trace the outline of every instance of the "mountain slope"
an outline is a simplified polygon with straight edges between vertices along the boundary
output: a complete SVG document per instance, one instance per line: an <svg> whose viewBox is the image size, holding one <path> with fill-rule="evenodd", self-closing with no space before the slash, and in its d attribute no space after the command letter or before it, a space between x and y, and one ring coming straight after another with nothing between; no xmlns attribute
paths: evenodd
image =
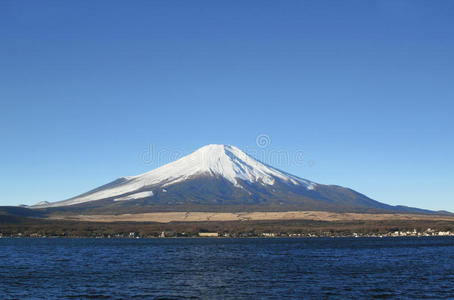
<svg viewBox="0 0 454 300"><path fill-rule="evenodd" d="M244 210L282 210L289 209L363 212L370 211L403 211L404 208L390 206L373 200L350 189L336 186L318 184L281 171L258 161L234 146L224 145L208 145L176 161L141 175L120 178L112 182L70 199L52 203L39 203L31 208L45 208L64 211L75 211L87 213L134 213L161 210L206 210L221 211ZM409 212L427 212L421 210L405 208Z"/></svg>

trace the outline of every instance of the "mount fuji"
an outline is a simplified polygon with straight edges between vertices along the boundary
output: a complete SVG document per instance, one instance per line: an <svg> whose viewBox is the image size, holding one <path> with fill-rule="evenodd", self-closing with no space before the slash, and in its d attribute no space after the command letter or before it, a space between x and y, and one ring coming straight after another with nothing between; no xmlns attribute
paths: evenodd
<svg viewBox="0 0 454 300"><path fill-rule="evenodd" d="M92 213L136 213L160 211L274 211L297 210L317 210L343 212L430 212L425 210L400 206L392 206L373 200L362 194L347 188L334 185L322 185L284 172L263 163L250 156L235 146L227 145L207 145L178 160L143 174L135 176L123 177L85 193L69 199L52 203L46 202L37 203L29 208L57 211Z"/></svg>

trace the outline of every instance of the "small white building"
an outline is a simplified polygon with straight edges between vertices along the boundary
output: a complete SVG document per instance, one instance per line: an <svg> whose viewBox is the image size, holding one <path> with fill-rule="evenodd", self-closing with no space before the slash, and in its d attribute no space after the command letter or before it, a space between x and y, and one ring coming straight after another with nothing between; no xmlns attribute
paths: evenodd
<svg viewBox="0 0 454 300"><path fill-rule="evenodd" d="M437 233L439 234L437 235L442 236L449 236L452 234L448 231L445 232L441 231Z"/></svg>
<svg viewBox="0 0 454 300"><path fill-rule="evenodd" d="M201 237L217 237L220 235L216 232L200 232L197 234Z"/></svg>
<svg viewBox="0 0 454 300"><path fill-rule="evenodd" d="M261 234L263 235L261 236L268 237L275 237L275 233L269 233L265 232Z"/></svg>

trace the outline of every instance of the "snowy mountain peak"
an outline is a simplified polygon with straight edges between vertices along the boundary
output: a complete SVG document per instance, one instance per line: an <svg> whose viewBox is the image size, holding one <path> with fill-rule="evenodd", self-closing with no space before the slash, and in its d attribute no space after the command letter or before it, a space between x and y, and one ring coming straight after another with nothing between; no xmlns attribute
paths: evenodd
<svg viewBox="0 0 454 300"><path fill-rule="evenodd" d="M237 147L229 145L224 145L212 144L203 147L188 155L174 162L144 174L132 177L136 179L141 178L150 180L149 184L159 181L167 181L164 185L168 185L199 175L211 175L223 177L237 186L240 179L251 183L258 182L265 184L272 185L276 179L292 182L294 184L304 183L308 184L311 183L277 170L260 162L248 155Z"/></svg>
<svg viewBox="0 0 454 300"><path fill-rule="evenodd" d="M67 200L48 204L38 205L34 207L44 207L63 206L115 197L117 201L123 200L136 199L143 196L143 191L151 191L146 196L153 197L152 191L172 185L176 183L200 176L207 176L222 177L238 188L242 188L241 182L256 183L263 185L274 185L277 180L293 185L300 185L304 186L309 190L314 189L316 184L311 182L283 172L262 163L247 154L235 146L227 145L210 144L205 146L186 156L174 162L170 163L146 173L140 175L120 178L113 182L89 192Z"/></svg>

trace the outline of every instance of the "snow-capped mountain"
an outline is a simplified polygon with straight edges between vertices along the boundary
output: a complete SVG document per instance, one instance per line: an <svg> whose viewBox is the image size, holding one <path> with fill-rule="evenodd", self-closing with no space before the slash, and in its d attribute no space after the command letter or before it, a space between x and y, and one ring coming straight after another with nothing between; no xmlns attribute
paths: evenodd
<svg viewBox="0 0 454 300"><path fill-rule="evenodd" d="M206 175L210 176L221 177L231 183L238 188L242 188L241 182L256 183L273 186L277 179L290 184L303 186L309 189L314 189L316 185L315 183L290 175L266 165L258 161L245 153L238 148L230 145L216 145L215 144L205 146L192 153L178 160L146 173L139 175L119 178L113 182L89 192L73 198L63 201L52 203L44 201L36 204L32 207L52 207L72 205L114 197L116 201L138 199L153 196L153 187L166 187L193 178ZM129 193L145 189L151 189L147 192L139 192L131 194ZM121 196L127 194L127 196Z"/></svg>
<svg viewBox="0 0 454 300"><path fill-rule="evenodd" d="M291 175L260 162L234 146L226 145L207 145L178 160L146 173L135 176L123 177L93 190L70 199L52 203L44 202L36 204L31 208L60 208L102 212L128 212L132 213L161 210L218 210L253 209L272 210L276 209L341 210L352 211L376 209L387 210L396 208L373 200L359 193L343 187L319 184Z"/></svg>

